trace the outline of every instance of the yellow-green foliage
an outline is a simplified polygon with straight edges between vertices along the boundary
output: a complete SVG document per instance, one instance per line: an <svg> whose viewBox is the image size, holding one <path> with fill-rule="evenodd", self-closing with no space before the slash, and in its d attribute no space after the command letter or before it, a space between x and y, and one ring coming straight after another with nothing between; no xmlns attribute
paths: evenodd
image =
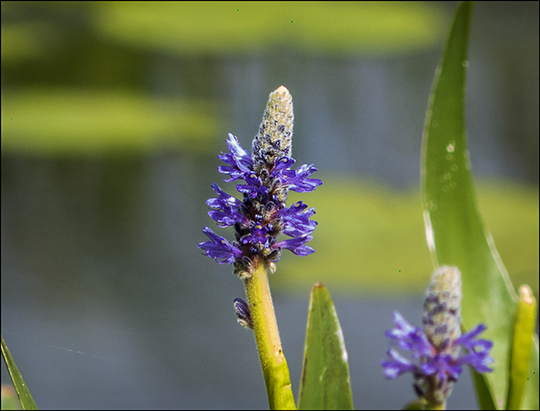
<svg viewBox="0 0 540 411"><path fill-rule="evenodd" d="M210 139L214 139L217 134L218 119L214 117L215 105L205 101L181 101L177 99L158 99L135 92L80 89L55 88L53 89L32 89L10 94L6 93L2 94L2 137L1 142L2 152L19 152L42 155L51 154L86 154L107 153L113 151L137 151L167 147L179 147L197 150L204 149Z"/></svg>
<svg viewBox="0 0 540 411"><path fill-rule="evenodd" d="M310 243L316 249L315 253L304 258L291 258L285 252L276 274L270 280L284 290L307 290L316 282L320 281L335 292L349 293L420 292L425 288L433 268L426 243L420 196L418 191L400 192L357 178L321 175L315 176L323 179L324 184L312 193L299 195L291 192L289 203L300 199L316 209L315 219L319 224ZM528 283L538 293L539 238L538 189L526 187L510 183L479 181L477 185L479 207L485 222L492 234L500 254L515 284Z"/></svg>
<svg viewBox="0 0 540 411"><path fill-rule="evenodd" d="M346 53L371 52L379 53L402 52L421 49L438 43L444 28L444 15L440 9L427 3L309 2L201 2L120 3L100 3L96 10L95 19L96 25L105 35L133 45L184 53L226 53L285 46L307 51L339 54Z"/></svg>
<svg viewBox="0 0 540 411"><path fill-rule="evenodd" d="M3 66L14 65L29 59L44 58L66 46L70 39L64 27L56 25L46 17L48 13L68 12L81 16L89 23L90 33L96 40L136 48L180 54L195 54L228 55L255 50L290 50L312 53L340 55L367 53L374 54L406 53L421 50L439 45L448 19L441 7L425 2L386 3L382 2L333 2L98 2L44 3L39 6L40 12L23 21L16 17L6 19L1 28L1 53ZM15 2L2 2L2 13L11 16L23 15L28 8Z"/></svg>

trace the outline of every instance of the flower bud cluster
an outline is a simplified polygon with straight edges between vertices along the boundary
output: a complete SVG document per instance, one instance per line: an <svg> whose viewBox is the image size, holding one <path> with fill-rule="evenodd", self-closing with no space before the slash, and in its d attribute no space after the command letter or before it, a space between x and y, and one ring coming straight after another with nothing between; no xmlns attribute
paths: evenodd
<svg viewBox="0 0 540 411"><path fill-rule="evenodd" d="M436 270L426 291L422 329L412 326L398 311L394 312L393 318L396 328L385 333L388 338L395 341L403 350L412 351L412 359L419 359L419 365L401 355L392 348L386 352L392 361L381 361L386 378L392 379L410 371L414 377L414 389L419 397L431 403L443 403L450 394L454 384L462 373L462 366L467 364L481 373L493 371L487 366L494 361L490 355L493 342L486 340L479 340L475 338L487 328L484 324L480 324L471 331L461 335L460 305L461 301L461 274L457 267L443 266ZM461 348L467 348L468 354L460 354Z"/></svg>

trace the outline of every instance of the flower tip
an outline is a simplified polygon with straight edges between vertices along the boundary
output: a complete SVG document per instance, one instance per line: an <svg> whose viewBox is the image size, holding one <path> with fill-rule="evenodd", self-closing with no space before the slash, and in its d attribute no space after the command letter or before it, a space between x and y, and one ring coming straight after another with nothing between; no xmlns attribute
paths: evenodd
<svg viewBox="0 0 540 411"><path fill-rule="evenodd" d="M281 94L290 94L289 90L283 85L281 85L275 90L270 94L272 94L276 93Z"/></svg>
<svg viewBox="0 0 540 411"><path fill-rule="evenodd" d="M531 288L527 285L522 285L519 289L520 298L525 304L529 305L533 305L535 300Z"/></svg>
<svg viewBox="0 0 540 411"><path fill-rule="evenodd" d="M259 173L264 168L269 166L274 167L276 161L281 157L291 157L292 151L292 139L294 118L292 97L288 89L284 86L280 86L270 94L268 99L259 130L252 143L252 157L255 168Z"/></svg>

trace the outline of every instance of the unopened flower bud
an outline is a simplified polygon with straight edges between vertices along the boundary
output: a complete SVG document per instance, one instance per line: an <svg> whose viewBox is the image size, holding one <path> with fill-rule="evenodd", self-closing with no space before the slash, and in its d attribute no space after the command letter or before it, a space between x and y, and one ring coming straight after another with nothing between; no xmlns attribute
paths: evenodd
<svg viewBox="0 0 540 411"><path fill-rule="evenodd" d="M240 298L234 298L233 304L237 318L237 322L245 328L253 329L253 324L251 316L251 312L249 306L245 301Z"/></svg>
<svg viewBox="0 0 540 411"><path fill-rule="evenodd" d="M426 290L425 297L423 319L423 330L425 334L436 347L444 349L448 347L450 342L455 340L461 336L461 330L460 326L461 322L461 300L462 296L461 287L461 274L458 268L454 266L442 266L435 271ZM459 352L451 353L455 357Z"/></svg>
<svg viewBox="0 0 540 411"><path fill-rule="evenodd" d="M292 97L287 88L282 85L270 94L269 98L259 129L258 133L255 137L252 144L252 157L255 170L259 172L264 168L274 167L275 161L282 157L291 157L292 153L292 143L293 123L294 119Z"/></svg>

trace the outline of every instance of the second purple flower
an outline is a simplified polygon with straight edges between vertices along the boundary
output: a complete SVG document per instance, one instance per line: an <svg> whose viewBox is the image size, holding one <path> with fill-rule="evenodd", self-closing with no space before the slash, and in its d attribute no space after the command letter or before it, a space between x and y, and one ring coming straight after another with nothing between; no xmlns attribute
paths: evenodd
<svg viewBox="0 0 540 411"><path fill-rule="evenodd" d="M308 177L317 170L313 165L303 165L294 170L290 169L296 161L291 157L292 147L292 132L294 117L293 113L292 98L287 88L281 86L271 93L258 132L253 141L251 154L241 147L236 137L230 133L227 143L230 151L217 157L228 165L219 167L218 171L227 175L226 182L241 180L242 184L236 185L237 189L244 197L240 200L226 193L215 183L211 186L218 196L206 201L211 210L208 214L222 227L235 226L235 241L231 242L216 234L206 226L203 231L211 240L197 244L207 255L220 263L234 264L235 274L242 278L250 277L255 267L262 263L274 269L274 263L279 260L282 249L288 249L298 256L305 256L314 252L313 248L305 244L313 238L311 234L318 223L309 219L316 211L300 201L288 207L285 204L288 191L309 192L322 184L321 180ZM277 241L277 236L284 234L292 238Z"/></svg>

